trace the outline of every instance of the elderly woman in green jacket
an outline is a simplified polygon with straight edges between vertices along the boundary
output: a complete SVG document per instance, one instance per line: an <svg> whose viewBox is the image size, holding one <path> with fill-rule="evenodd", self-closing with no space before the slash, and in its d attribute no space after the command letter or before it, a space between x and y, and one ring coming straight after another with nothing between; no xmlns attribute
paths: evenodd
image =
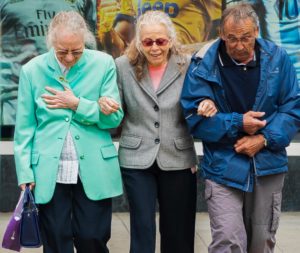
<svg viewBox="0 0 300 253"><path fill-rule="evenodd" d="M74 246L78 252L108 252L106 244L110 237L111 217L111 197L122 194L122 187L117 152L114 146L108 129L116 127L120 124L123 116L116 80L115 64L110 56L101 52L85 49L85 45L93 38L86 25L84 20L78 13L71 11L58 13L52 21L49 27L47 42L50 49L48 53L38 56L23 66L20 76L17 119L16 123L14 148L17 174L20 187L24 189L26 184L35 189L36 202L40 204L40 219L44 252L49 253L69 253L74 252ZM104 101L106 106L100 107L96 101Z"/></svg>

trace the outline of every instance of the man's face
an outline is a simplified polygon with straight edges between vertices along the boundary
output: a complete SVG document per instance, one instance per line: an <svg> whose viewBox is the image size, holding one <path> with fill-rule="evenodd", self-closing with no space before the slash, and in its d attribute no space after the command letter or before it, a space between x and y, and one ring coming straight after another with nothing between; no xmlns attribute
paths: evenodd
<svg viewBox="0 0 300 253"><path fill-rule="evenodd" d="M258 29L257 27L250 18L236 22L235 22L233 18L229 18L224 25L224 30L221 36L225 43L227 52L229 56L236 60L240 62L245 63L249 62L252 58L254 53L255 39L258 35Z"/></svg>
<svg viewBox="0 0 300 253"><path fill-rule="evenodd" d="M82 35L80 35L73 33L69 31L65 31L62 27L58 33L57 31L56 39L54 45L55 52L57 57L61 64L68 68L72 67L79 59L81 56L83 52L84 48L84 40Z"/></svg>

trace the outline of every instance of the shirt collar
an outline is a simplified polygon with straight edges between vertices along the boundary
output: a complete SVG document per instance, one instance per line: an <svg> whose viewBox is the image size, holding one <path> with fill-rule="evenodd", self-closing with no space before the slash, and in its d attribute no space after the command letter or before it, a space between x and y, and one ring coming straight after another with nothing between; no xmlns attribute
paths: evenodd
<svg viewBox="0 0 300 253"><path fill-rule="evenodd" d="M242 63L240 63L235 60L227 54L226 49L225 42L223 41L221 41L218 54L219 61L222 67L240 66L255 67L259 65L259 58L258 60L259 52L259 48L257 44L256 42L255 44L255 51L252 60L246 64Z"/></svg>
<svg viewBox="0 0 300 253"><path fill-rule="evenodd" d="M69 69L59 61L55 53L54 53L56 61L58 62L60 69L62 74L66 76L69 71Z"/></svg>

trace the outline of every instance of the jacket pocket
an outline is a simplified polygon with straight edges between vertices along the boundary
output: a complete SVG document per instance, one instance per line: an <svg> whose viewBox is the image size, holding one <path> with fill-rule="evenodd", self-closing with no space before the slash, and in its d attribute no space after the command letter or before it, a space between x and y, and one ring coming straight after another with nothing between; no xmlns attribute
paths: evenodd
<svg viewBox="0 0 300 253"><path fill-rule="evenodd" d="M255 155L255 164L257 169L262 171L269 170L276 168L279 168L287 165L288 161L287 158L286 153L284 150L278 151L272 151L268 149L263 149Z"/></svg>
<svg viewBox="0 0 300 253"><path fill-rule="evenodd" d="M271 223L270 232L276 232L278 228L279 224L280 217L281 211L282 193L283 192L276 192L278 193L273 193L272 214L272 218Z"/></svg>
<svg viewBox="0 0 300 253"><path fill-rule="evenodd" d="M35 152L31 154L31 165L37 165L39 160L40 154L36 152Z"/></svg>
<svg viewBox="0 0 300 253"><path fill-rule="evenodd" d="M132 149L137 149L140 145L142 141L142 137L134 136L125 135L121 136L121 137L119 141L119 145L122 147Z"/></svg>
<svg viewBox="0 0 300 253"><path fill-rule="evenodd" d="M224 179L232 181L236 183L242 184L246 184L250 170L250 164L249 159L246 155L233 154L226 162L226 168L223 173L223 177Z"/></svg>
<svg viewBox="0 0 300 253"><path fill-rule="evenodd" d="M182 150L186 149L191 148L194 146L194 142L192 137L190 136L186 137L182 137L174 139L174 142L177 149Z"/></svg>
<svg viewBox="0 0 300 253"><path fill-rule="evenodd" d="M112 145L102 147L100 148L101 152L103 158L106 159L118 156L118 154L116 149L114 145L115 144L110 144Z"/></svg>
<svg viewBox="0 0 300 253"><path fill-rule="evenodd" d="M279 86L278 88L278 83L281 83L279 79L281 75L279 74L279 70L280 71L278 67L276 67L276 68L269 72L269 74L267 78L267 95L270 97L277 98L280 91Z"/></svg>

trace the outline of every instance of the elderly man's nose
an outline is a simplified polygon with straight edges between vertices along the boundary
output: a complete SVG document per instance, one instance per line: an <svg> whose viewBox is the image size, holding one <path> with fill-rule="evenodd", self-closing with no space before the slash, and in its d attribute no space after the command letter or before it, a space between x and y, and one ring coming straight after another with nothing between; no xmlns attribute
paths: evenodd
<svg viewBox="0 0 300 253"><path fill-rule="evenodd" d="M235 47L239 50L244 48L244 44L239 40L238 39L236 46Z"/></svg>

